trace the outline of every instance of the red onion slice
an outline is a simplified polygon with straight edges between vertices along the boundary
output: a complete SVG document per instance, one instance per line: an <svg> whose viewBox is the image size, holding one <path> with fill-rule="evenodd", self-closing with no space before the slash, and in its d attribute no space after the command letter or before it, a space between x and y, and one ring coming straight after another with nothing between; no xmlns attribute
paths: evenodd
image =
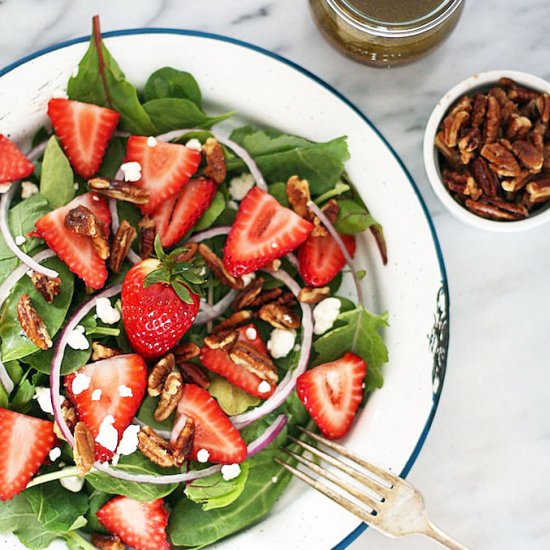
<svg viewBox="0 0 550 550"><path fill-rule="evenodd" d="M171 141L180 137L185 134L193 132L201 132L208 131L221 143L233 151L236 155L240 157L247 166L254 179L259 187L267 192L267 185L263 176L252 156L242 146L212 130L207 130L195 128L190 129L179 129L157 136L156 139L160 141Z"/></svg>
<svg viewBox="0 0 550 550"><path fill-rule="evenodd" d="M201 300L201 308L195 320L195 324L200 325L205 324L221 316L230 306L234 300L237 294L237 290L230 290L227 294L214 305L210 305Z"/></svg>
<svg viewBox="0 0 550 550"><path fill-rule="evenodd" d="M43 154L47 146L49 139L45 139L45 140L34 147L27 153L27 157L29 161L34 162Z"/></svg>
<svg viewBox="0 0 550 550"><path fill-rule="evenodd" d="M227 235L232 227L229 226L221 226L213 228L195 234L191 236L187 242L198 243L211 238L222 235Z"/></svg>

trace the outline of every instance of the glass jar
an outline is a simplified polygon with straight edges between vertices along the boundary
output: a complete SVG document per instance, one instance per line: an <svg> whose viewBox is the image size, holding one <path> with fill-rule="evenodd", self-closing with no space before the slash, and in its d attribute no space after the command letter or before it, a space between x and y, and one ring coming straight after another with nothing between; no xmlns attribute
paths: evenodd
<svg viewBox="0 0 550 550"><path fill-rule="evenodd" d="M456 26L464 5L463 0L426 0L414 2L410 0L323 0L310 0L310 6L315 22L327 40L341 52L359 62L379 67L390 67L406 63L419 58L444 40Z"/></svg>

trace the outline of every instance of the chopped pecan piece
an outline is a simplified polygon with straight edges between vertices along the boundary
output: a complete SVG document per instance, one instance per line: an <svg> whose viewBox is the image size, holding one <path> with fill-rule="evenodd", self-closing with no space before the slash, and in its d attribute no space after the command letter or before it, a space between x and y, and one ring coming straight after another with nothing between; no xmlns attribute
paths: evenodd
<svg viewBox="0 0 550 550"><path fill-rule="evenodd" d="M222 183L226 177L226 166L223 148L215 138L208 138L202 147L202 151L207 165L204 170L204 174L218 184Z"/></svg>
<svg viewBox="0 0 550 550"><path fill-rule="evenodd" d="M468 199L464 203L467 209L475 214L485 218L501 221L505 220L512 221L518 219L515 215L492 205Z"/></svg>
<svg viewBox="0 0 550 550"><path fill-rule="evenodd" d="M508 88L508 97L511 99L521 103L529 101L537 98L538 94L535 90L528 89L518 84L514 81L508 78L504 77L500 79L500 83L504 86Z"/></svg>
<svg viewBox="0 0 550 550"><path fill-rule="evenodd" d="M183 383L181 373L173 371L169 373L165 380L158 405L154 413L154 418L159 422L166 420L175 410L181 397L183 389Z"/></svg>
<svg viewBox="0 0 550 550"><path fill-rule="evenodd" d="M19 298L17 306L17 316L20 324L23 330L31 341L42 350L46 350L52 347L53 344L46 327L42 319L34 307L28 294L22 294Z"/></svg>
<svg viewBox="0 0 550 550"><path fill-rule="evenodd" d="M476 183L475 179L472 177L467 177L466 186L465 185L464 195L470 196L472 199L477 200L483 193L480 187Z"/></svg>
<svg viewBox="0 0 550 550"><path fill-rule="evenodd" d="M462 111L465 111L469 113L472 109L472 101L469 95L465 95L460 98L453 106L450 111L449 115L453 116L457 114Z"/></svg>
<svg viewBox="0 0 550 550"><path fill-rule="evenodd" d="M66 216L64 222L65 227L77 234L90 238L93 245L100 258L104 260L109 257L109 248L105 234L103 224L90 209L82 205L80 205L75 208L70 210Z"/></svg>
<svg viewBox="0 0 550 550"><path fill-rule="evenodd" d="M330 296L330 288L327 286L323 287L303 287L300 291L298 297L298 301L302 303L312 304L316 304L326 298Z"/></svg>
<svg viewBox="0 0 550 550"><path fill-rule="evenodd" d="M95 361L107 359L121 354L123 352L119 349L109 347L104 345L99 342L92 342L92 353L91 360Z"/></svg>
<svg viewBox="0 0 550 550"><path fill-rule="evenodd" d="M455 114L451 114L446 117L443 122L443 139L447 146L451 148L457 146L459 131L469 122L470 116L468 112L464 111L460 111Z"/></svg>
<svg viewBox="0 0 550 550"><path fill-rule="evenodd" d="M78 422L75 427L74 434L74 440L73 455L79 476L84 476L89 473L95 461L95 443L93 435L87 425L83 422Z"/></svg>
<svg viewBox="0 0 550 550"><path fill-rule="evenodd" d="M253 318L253 313L249 310L241 310L231 315L229 318L228 318L217 325L215 331L221 331L227 329L234 329L247 323Z"/></svg>
<svg viewBox="0 0 550 550"><path fill-rule="evenodd" d="M104 535L96 533L91 534L91 541L94 546L100 550L125 550L126 547L116 535Z"/></svg>
<svg viewBox="0 0 550 550"><path fill-rule="evenodd" d="M140 221L138 225L139 235L139 245L140 255L142 259L146 259L150 257L154 247L154 242L156 234L156 226L155 221L146 215Z"/></svg>
<svg viewBox="0 0 550 550"><path fill-rule="evenodd" d="M510 117L506 131L506 138L511 140L523 137L530 131L532 127L532 123L529 118L515 114Z"/></svg>
<svg viewBox="0 0 550 550"><path fill-rule="evenodd" d="M265 304L273 301L279 298L283 294L283 290L280 288L275 288L273 289L269 289L261 292L258 295L250 305L250 307L259 307Z"/></svg>
<svg viewBox="0 0 550 550"><path fill-rule="evenodd" d="M331 199L325 203L321 209L321 210L326 216L330 223L334 224L337 219L339 211L338 203L333 199ZM328 232L317 216L314 216L313 222L314 224L314 228L311 234L312 237L317 236L324 236L328 235Z"/></svg>
<svg viewBox="0 0 550 550"><path fill-rule="evenodd" d="M88 181L88 183L90 190L111 198L137 204L144 204L148 202L149 198L149 192L145 189L129 182L118 180L103 178L94 178Z"/></svg>
<svg viewBox="0 0 550 550"><path fill-rule="evenodd" d="M487 144L496 141L499 133L500 123L500 105L497 99L493 96L489 96L487 100L487 109L484 128L484 137Z"/></svg>
<svg viewBox="0 0 550 550"><path fill-rule="evenodd" d="M190 417L188 417L172 448L172 454L176 466L181 467L185 462L189 460L193 449L195 434L195 421Z"/></svg>
<svg viewBox="0 0 550 550"><path fill-rule="evenodd" d="M265 280L261 277L256 278L242 290L238 294L232 304L232 308L237 311L245 308L250 306L255 300L261 292L264 281Z"/></svg>
<svg viewBox="0 0 550 550"><path fill-rule="evenodd" d="M229 353L231 360L240 366L242 366L247 370L273 385L277 384L278 378L276 368L269 357L261 352L254 346L244 341L238 341L233 347Z"/></svg>
<svg viewBox="0 0 550 550"><path fill-rule="evenodd" d="M294 175L288 179L286 190L290 206L295 213L304 218L310 220L312 217L312 213L307 204L311 198L308 181L300 179L298 176Z"/></svg>
<svg viewBox="0 0 550 550"><path fill-rule="evenodd" d="M443 133L441 130L436 136L434 140L434 145L448 162L452 166L457 166L460 162L459 153L453 148L448 147L443 138Z"/></svg>
<svg viewBox="0 0 550 550"><path fill-rule="evenodd" d="M195 256L198 250L198 244L193 242L189 243L186 243L183 248L183 251L177 256L176 261L180 263L187 262L191 262Z"/></svg>
<svg viewBox="0 0 550 550"><path fill-rule="evenodd" d="M75 408L71 402L66 398L61 405L61 412L69 430L73 432L78 421L78 416ZM59 439L66 440L58 425L57 422L54 422L54 432Z"/></svg>
<svg viewBox="0 0 550 550"><path fill-rule="evenodd" d="M487 163L483 158L479 157L474 160L472 164L472 174L477 184L482 190L485 195L490 196L495 196L497 192L499 181L496 175L489 167Z"/></svg>
<svg viewBox="0 0 550 550"><path fill-rule="evenodd" d="M471 126L474 128L478 128L481 126L485 119L487 108L487 97L482 94L477 94L474 98L473 108L471 116Z"/></svg>
<svg viewBox="0 0 550 550"><path fill-rule="evenodd" d="M504 180L501 182L501 186L506 192L513 193L518 191L524 187L528 183L532 176L528 171L524 170L520 175L510 180Z"/></svg>
<svg viewBox="0 0 550 550"><path fill-rule="evenodd" d="M163 389L165 381L169 374L169 373L173 371L175 366L175 359L173 354L169 353L157 362L152 369L148 377L147 388L149 396L156 397L160 395Z"/></svg>
<svg viewBox="0 0 550 550"><path fill-rule="evenodd" d="M201 243L198 248L199 253L203 258L205 262L214 275L221 283L234 289L239 290L243 288L244 284L241 278L236 278L227 272L222 260L214 254L214 252L205 244Z"/></svg>
<svg viewBox="0 0 550 550"><path fill-rule="evenodd" d="M210 384L210 380L206 374L201 368L194 364L186 361L178 361L177 365L181 372L184 382L194 384L204 389L208 388Z"/></svg>
<svg viewBox="0 0 550 550"><path fill-rule="evenodd" d="M531 173L537 173L541 171L543 164L543 151L538 149L534 144L526 140L517 140L512 145L512 151L527 170Z"/></svg>
<svg viewBox="0 0 550 550"><path fill-rule="evenodd" d="M170 444L161 437L149 426L145 426L138 432L138 448L142 454L154 463L162 467L171 467L175 465L171 450Z"/></svg>
<svg viewBox="0 0 550 550"><path fill-rule="evenodd" d="M542 203L550 200L550 178L539 179L539 180L528 183L526 187L530 204Z"/></svg>
<svg viewBox="0 0 550 550"><path fill-rule="evenodd" d="M192 342L182 343L172 350L175 357L177 363L180 361L188 361L200 355L200 348L196 344Z"/></svg>
<svg viewBox="0 0 550 550"><path fill-rule="evenodd" d="M521 173L521 169L513 154L506 148L505 144L502 139L499 143L487 143L481 150L481 154L490 164L490 168L500 176L517 176Z"/></svg>
<svg viewBox="0 0 550 550"><path fill-rule="evenodd" d="M110 259L109 264L113 272L119 273L123 262L129 250L131 245L137 236L137 231L125 220L122 221L113 239Z"/></svg>
<svg viewBox="0 0 550 550"><path fill-rule="evenodd" d="M545 93L538 96L535 100L535 104L540 115L541 122L546 125L550 120L550 96Z"/></svg>
<svg viewBox="0 0 550 550"><path fill-rule="evenodd" d="M267 322L276 328L287 329L297 329L300 325L300 319L291 309L280 303L276 302L272 302L262 306L257 315L263 320Z"/></svg>
<svg viewBox="0 0 550 550"><path fill-rule="evenodd" d="M481 134L478 128L472 128L465 133L464 136L459 139L458 144L458 148L460 152L460 159L463 164L468 164L474 156L474 151L477 150L480 144Z"/></svg>
<svg viewBox="0 0 550 550"><path fill-rule="evenodd" d="M61 290L61 279L58 277L49 277L39 272L33 271L31 277L32 282L34 286L40 293L48 303L52 303L55 296L59 294Z"/></svg>
<svg viewBox="0 0 550 550"><path fill-rule="evenodd" d="M239 333L232 328L224 329L220 329L217 326L216 331L209 335L204 338L204 344L211 349L224 349L230 347L237 341L239 337Z"/></svg>
<svg viewBox="0 0 550 550"><path fill-rule="evenodd" d="M296 303L296 299L292 292L285 292L277 299L277 303L286 306L292 307L297 304Z"/></svg>

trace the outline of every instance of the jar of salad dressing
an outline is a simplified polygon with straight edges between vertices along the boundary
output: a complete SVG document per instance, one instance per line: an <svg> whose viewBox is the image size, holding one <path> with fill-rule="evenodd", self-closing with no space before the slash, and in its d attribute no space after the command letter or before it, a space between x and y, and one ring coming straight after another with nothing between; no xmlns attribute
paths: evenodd
<svg viewBox="0 0 550 550"><path fill-rule="evenodd" d="M310 6L314 20L325 37L341 52L357 61L379 67L390 67L409 62L422 56L446 38L456 25L463 8L464 0L310 0Z"/></svg>

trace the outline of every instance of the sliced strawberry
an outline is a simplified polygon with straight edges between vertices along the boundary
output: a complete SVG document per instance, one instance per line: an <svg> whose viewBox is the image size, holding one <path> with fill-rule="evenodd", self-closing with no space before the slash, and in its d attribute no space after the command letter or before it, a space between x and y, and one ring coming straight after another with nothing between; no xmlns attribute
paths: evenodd
<svg viewBox="0 0 550 550"><path fill-rule="evenodd" d="M271 396L275 390L275 386L271 386L267 392L261 392L260 390L262 379L255 374L249 371L244 367L233 362L226 351L222 349L212 349L204 345L201 349L200 359L203 365L209 370L225 378L231 383L253 396L265 399ZM239 340L247 342L263 353L267 354L266 348L254 324L251 323L237 329L239 333ZM254 338L248 337L255 334Z"/></svg>
<svg viewBox="0 0 550 550"><path fill-rule="evenodd" d="M48 102L48 113L55 131L71 164L76 172L85 179L90 178L96 174L100 166L110 139L113 135L120 118L119 113L109 109L95 105L61 98L54 98Z"/></svg>
<svg viewBox="0 0 550 550"><path fill-rule="evenodd" d="M152 213L167 199L177 193L189 180L196 171L200 163L201 157L200 152L178 144L158 142L152 146L148 144L149 138L141 136L131 136L128 141L126 160L138 162L142 169L142 178L135 184L148 190L150 194L149 202L141 206L142 213Z"/></svg>
<svg viewBox="0 0 550 550"><path fill-rule="evenodd" d="M6 501L22 491L38 470L56 441L53 429L53 423L5 409L0 408L0 463L0 500Z"/></svg>
<svg viewBox="0 0 550 550"><path fill-rule="evenodd" d="M106 235L108 235L111 221L111 217L107 203L103 198L92 193L86 193L75 198L70 203L47 214L35 222L38 235L45 240L47 245L65 262L71 271L84 280L87 286L98 289L103 287L108 275L105 261L100 258L89 238L77 234L65 227L64 220L69 211L80 205L85 206L91 210L103 224Z"/></svg>
<svg viewBox="0 0 550 550"><path fill-rule="evenodd" d="M299 265L299 271L301 276L307 285L316 287L323 286L330 282L340 271L346 263L344 256L333 237L331 235L321 236L310 236L300 247L297 254ZM355 254L356 246L355 237L350 235L340 235L349 254L352 258Z"/></svg>
<svg viewBox="0 0 550 550"><path fill-rule="evenodd" d="M166 529L168 522L168 514L161 498L150 502L138 501L120 495L110 500L98 510L96 514L99 521L107 530L121 539L123 543L138 550L170 550L170 545L167 538Z"/></svg>
<svg viewBox="0 0 550 550"><path fill-rule="evenodd" d="M118 431L118 441L132 420L140 405L144 396L146 386L147 368L143 359L138 354L128 354L113 357L86 365L77 371L65 377L65 386L69 399L74 403L81 421L85 422L95 439L99 433L100 427L105 418L111 414L114 418L113 426ZM75 395L72 388L73 381L80 372L91 379L89 387L80 393ZM104 461L110 460L116 447L112 449L107 449L96 442L96 460ZM92 400L94 390L101 390L100 400ZM132 395L128 397L124 396L124 387L130 388Z"/></svg>
<svg viewBox="0 0 550 550"><path fill-rule="evenodd" d="M163 247L170 247L179 241L195 224L209 206L215 194L217 186L212 180L204 178L191 179L187 184L185 184L179 193L163 202L153 214L152 217L155 222Z"/></svg>
<svg viewBox="0 0 550 550"><path fill-rule="evenodd" d="M276 199L258 187L254 187L250 190L241 203L234 223L229 233L224 250L224 263L227 270L234 276L238 276L255 271L296 248L305 241L314 226L291 210L281 205Z"/></svg>
<svg viewBox="0 0 550 550"><path fill-rule="evenodd" d="M247 447L239 432L233 425L214 399L207 391L193 384L185 384L183 388L183 392L178 405L178 414L193 418L195 425L195 431L194 444L191 459L196 459L197 453L200 449L206 449L209 453L209 461L218 463L227 464L240 463L244 461L247 455Z"/></svg>
<svg viewBox="0 0 550 550"><path fill-rule="evenodd" d="M0 134L0 184L14 181L29 176L34 170L34 166L25 156L15 144L4 135Z"/></svg>
<svg viewBox="0 0 550 550"><path fill-rule="evenodd" d="M325 436L331 439L338 439L346 434L355 416L357 409L363 398L363 384L367 369L366 363L359 356L348 352L340 359L314 367L298 377L296 386L297 394L314 421Z"/></svg>

